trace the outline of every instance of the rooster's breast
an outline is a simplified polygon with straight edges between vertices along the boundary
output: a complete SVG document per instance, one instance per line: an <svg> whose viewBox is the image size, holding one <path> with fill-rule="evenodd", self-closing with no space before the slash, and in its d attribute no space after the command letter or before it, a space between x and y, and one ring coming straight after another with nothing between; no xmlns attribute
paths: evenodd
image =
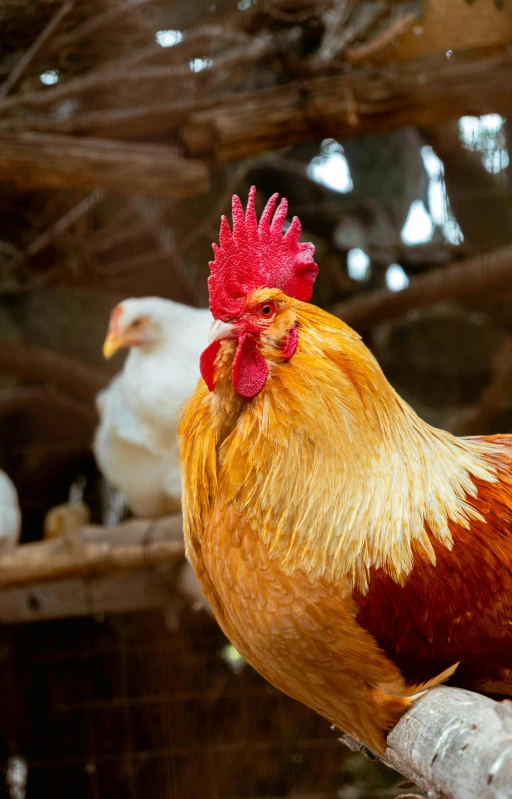
<svg viewBox="0 0 512 799"><path fill-rule="evenodd" d="M339 588L321 581L311 582L304 573L287 574L277 558L271 558L266 545L233 508L222 507L215 510L200 537L189 539L189 556L202 588L221 627L240 653L259 673L280 690L312 708L339 727L382 750L385 731L395 722L408 703L400 698L401 676L396 668L379 650L373 638L356 623L351 596L343 596Z"/></svg>

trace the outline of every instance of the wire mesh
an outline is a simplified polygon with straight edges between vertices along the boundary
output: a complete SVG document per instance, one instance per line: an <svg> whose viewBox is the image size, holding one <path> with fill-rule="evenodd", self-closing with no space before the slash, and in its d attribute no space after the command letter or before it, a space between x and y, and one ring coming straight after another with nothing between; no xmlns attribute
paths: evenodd
<svg viewBox="0 0 512 799"><path fill-rule="evenodd" d="M9 183L0 184L0 279L3 336L9 311L17 337L92 362L99 362L108 313L114 302L129 294L157 294L193 304L204 304L211 243L217 237L219 215L228 209L230 195L256 181L261 195L281 191L317 246L320 273L315 300L324 307L386 286L389 267L399 265L406 280L457 259L510 241L510 123L490 114L481 121L472 116L440 130L408 130L352 142L326 141L316 120L310 121L316 141L230 166L211 166L211 192L191 199L141 198L138 185L126 196L99 189L31 190ZM326 721L280 694L234 657L218 627L191 613L177 632L168 632L159 613L46 623L0 630L0 750L6 783L0 790L12 798L160 799L359 799L396 796L398 776L345 751ZM321 46L329 2L235 2L219 0L213 3L77 0L47 48L40 51L8 93L0 119L4 131L28 129L49 134L77 134L77 138L118 136L177 146L178 112L183 102L198 103L215 95L302 80L300 66ZM510 296L507 288L491 297L472 299L467 307L417 311L402 319L364 332L391 380L427 419L448 427L448 413L478 403L489 383L496 379L503 405L491 406L490 422L502 432L512 429L508 384L491 360L511 338ZM40 412L4 413L0 427L1 454L21 487L26 540L39 537L45 509L66 499L70 481L84 469L91 431L81 429L73 416L65 426L61 413ZM60 2L9 0L2 11L2 81L53 17ZM433 234L415 241L403 233L412 210L420 202ZM286 44L257 58L249 46L261 37L267 44L273 38ZM349 253L357 249L367 254L367 271L350 274ZM69 456L48 459L52 449L75 446ZM414 31L429 53L433 33ZM314 165L324 168L322 188L314 180ZM287 38L291 27L302 27L299 39ZM345 158L345 185L339 186L339 169ZM69 293L44 293L55 285ZM223 15L239 15L222 27ZM88 294L71 291L77 287L93 290Z"/></svg>
<svg viewBox="0 0 512 799"><path fill-rule="evenodd" d="M26 798L46 797L83 799L163 797L170 799L283 799L289 797L320 799L394 796L397 776L388 770L366 776L357 757L341 746L327 721L276 691L235 655L218 628L209 620L191 612L178 632L170 633L164 626L162 614L156 612L95 619L63 621L3 629L0 645L0 740L6 763L14 756L27 762Z"/></svg>

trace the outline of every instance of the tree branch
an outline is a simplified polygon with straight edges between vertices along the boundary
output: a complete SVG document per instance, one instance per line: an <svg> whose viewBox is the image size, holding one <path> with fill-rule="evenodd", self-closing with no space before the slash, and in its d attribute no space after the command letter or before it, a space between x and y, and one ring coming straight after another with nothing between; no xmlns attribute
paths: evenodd
<svg viewBox="0 0 512 799"><path fill-rule="evenodd" d="M108 375L100 370L63 355L28 344L9 341L2 339L0 349L0 372L11 374L31 384L47 384L54 385L64 393L85 401L93 401L95 395L108 383Z"/></svg>
<svg viewBox="0 0 512 799"><path fill-rule="evenodd" d="M512 116L512 98L507 90L512 78L512 52L498 51L494 48L454 56L451 60L435 56L380 67L360 68L347 73L290 82L283 86L251 92L209 93L183 93L170 100L112 108L85 110L62 120L46 115L1 117L0 125L5 130L32 130L85 133L98 136L126 138L172 132L184 141L190 154L213 156L222 161L229 161L323 137L346 138L391 131L407 125L428 126L469 114L479 115L494 112ZM70 95L69 82L53 89L8 98L8 103L35 102L43 104ZM203 81L221 59L214 59L213 67L196 74L190 73L194 88L198 90L197 80ZM238 58L242 49L237 47L238 52L227 52L225 59ZM117 68L116 75L126 81L127 72ZM261 42L261 49L268 55L273 48Z"/></svg>
<svg viewBox="0 0 512 799"><path fill-rule="evenodd" d="M509 794L512 765L512 702L497 703L486 697L463 690L442 686L430 691L408 711L388 736L385 762L415 782L433 799L502 799ZM153 520L133 520L113 528L89 526L80 529L70 536L22 546L0 558L0 590L94 578L178 562L183 559L182 518L180 514ZM348 741L350 747L365 751L356 741Z"/></svg>
<svg viewBox="0 0 512 799"><path fill-rule="evenodd" d="M23 54L15 65L6 79L0 87L0 100L3 100L19 79L25 70L41 50L57 28L62 20L74 6L74 0L70 0L61 6L47 25L36 38L33 43Z"/></svg>
<svg viewBox="0 0 512 799"><path fill-rule="evenodd" d="M79 94L96 92L122 84L165 81L167 86L174 81L178 97L182 94L184 82L192 89L202 86L215 72L240 66L245 63L255 63L283 48L283 43L269 37L260 36L246 37L245 43L241 43L239 33L235 46L219 55L213 60L208 70L193 74L187 61L162 65L158 64L146 66L134 65L122 59L121 63L113 62L108 66L90 70L87 74L72 78L53 88L19 93L0 102L0 113L20 106L27 107L47 106L69 97L76 98Z"/></svg>
<svg viewBox="0 0 512 799"><path fill-rule="evenodd" d="M510 795L512 767L512 703L508 701L498 703L484 696L465 690L441 686L431 690L409 710L388 736L386 753L388 764L412 780L433 799L503 799Z"/></svg>
<svg viewBox="0 0 512 799"><path fill-rule="evenodd" d="M380 54L385 48L389 46L398 38L409 29L416 20L416 17L412 14L406 14L399 18L376 38L363 45L355 47L347 47L344 52L345 57L351 64L357 64L369 59L374 56Z"/></svg>
<svg viewBox="0 0 512 799"><path fill-rule="evenodd" d="M139 7L147 4L153 2L153 0L126 0L126 2L116 4L105 11L89 18L69 32L62 34L54 39L49 48L49 52L58 52L75 44L83 39L94 34L100 29L116 21L118 17L128 13Z"/></svg>
<svg viewBox="0 0 512 799"><path fill-rule="evenodd" d="M21 255L24 260L37 254L47 247L54 239L63 233L79 219L86 214L100 202L104 199L105 193L103 189L97 189L81 200L46 230L29 243Z"/></svg>
<svg viewBox="0 0 512 799"><path fill-rule="evenodd" d="M512 277L512 244L486 254L459 261L445 267L431 270L427 273L411 279L408 287L402 291L394 293L384 289L376 290L346 302L338 303L330 309L333 314L340 317L348 324L360 331L376 325L384 320L401 316L411 309L428 306L442 300L461 300L491 290L508 283Z"/></svg>
<svg viewBox="0 0 512 799"><path fill-rule="evenodd" d="M352 12L355 5L355 0L339 0L332 8L325 12L326 24L325 30L321 44L311 61L312 68L322 69L331 63L344 49L354 34L351 28L347 26L347 22Z"/></svg>
<svg viewBox="0 0 512 799"><path fill-rule="evenodd" d="M342 733L339 740L351 750L360 752L370 759L378 759L411 780L423 790L430 799L504 799L510 794L512 767L512 701L497 702L480 694L463 689L440 686L429 690L425 696L414 704L389 734L387 740L386 759L367 749L363 743ZM407 794L403 799L417 794Z"/></svg>

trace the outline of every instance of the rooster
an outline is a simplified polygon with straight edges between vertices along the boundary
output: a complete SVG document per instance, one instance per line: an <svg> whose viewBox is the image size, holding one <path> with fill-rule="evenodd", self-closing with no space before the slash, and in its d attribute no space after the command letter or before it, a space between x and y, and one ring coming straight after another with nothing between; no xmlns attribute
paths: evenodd
<svg viewBox="0 0 512 799"><path fill-rule="evenodd" d="M296 217L282 235L288 204L271 197L258 224L252 187L245 215L238 197L233 197L233 231L224 217L209 280L210 306L215 321L200 361L202 377L181 418L179 429L184 494L183 503L186 551L221 628L245 659L273 685L309 706L356 739L384 755L386 735L407 708L430 687L444 680L492 694L512 695L512 442L509 437L457 438L422 421L395 392L359 336L339 319L308 303L317 271L312 244L299 243L300 223Z"/></svg>

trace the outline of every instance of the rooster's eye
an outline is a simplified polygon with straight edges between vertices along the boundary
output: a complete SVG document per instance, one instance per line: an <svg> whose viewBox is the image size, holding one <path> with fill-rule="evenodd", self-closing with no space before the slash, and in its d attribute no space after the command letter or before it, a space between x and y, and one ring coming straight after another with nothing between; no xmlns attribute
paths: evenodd
<svg viewBox="0 0 512 799"><path fill-rule="evenodd" d="M259 311L260 315L265 317L269 317L274 313L275 309L274 305L269 303L270 304L265 304L261 306L260 307Z"/></svg>
<svg viewBox="0 0 512 799"><path fill-rule="evenodd" d="M138 318L134 320L131 325L132 328L137 328L141 325L142 319L140 318Z"/></svg>

